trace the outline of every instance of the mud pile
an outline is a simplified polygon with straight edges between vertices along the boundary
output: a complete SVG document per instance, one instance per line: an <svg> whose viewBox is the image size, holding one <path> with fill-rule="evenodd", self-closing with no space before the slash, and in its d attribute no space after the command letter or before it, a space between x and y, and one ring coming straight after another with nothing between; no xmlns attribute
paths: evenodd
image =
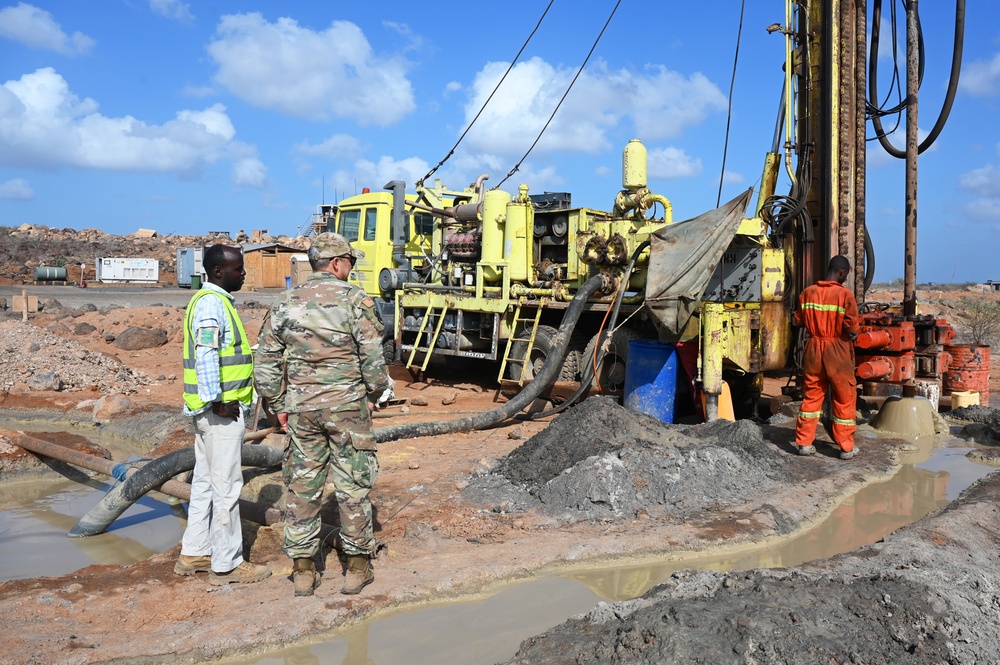
<svg viewBox="0 0 1000 665"><path fill-rule="evenodd" d="M958 420L984 424L996 424L1000 423L1000 411L992 408L979 405L974 405L952 409L947 414L947 418Z"/></svg>
<svg viewBox="0 0 1000 665"><path fill-rule="evenodd" d="M949 418L966 422L958 434L959 437L977 443L990 446L1000 446L1000 410L978 405L953 409L948 414ZM978 449L970 452L968 456L978 461L995 465L1000 464L1000 450L992 449Z"/></svg>
<svg viewBox="0 0 1000 665"><path fill-rule="evenodd" d="M524 642L510 664L652 663L996 663L1000 654L1000 636L995 629L1000 592L994 573L997 561L995 533L1000 526L997 502L1000 497L1000 481L995 473L965 491L958 501L877 543L857 551L790 570L759 570L727 573L683 571L637 600L599 605L595 610Z"/></svg>
<svg viewBox="0 0 1000 665"><path fill-rule="evenodd" d="M0 321L0 392L10 391L15 385L22 383L34 390L79 391L94 387L102 393L133 394L142 385L149 382L148 378L141 376L120 361L98 352L90 350L76 342L64 339L49 331L31 324L16 320Z"/></svg>
<svg viewBox="0 0 1000 665"><path fill-rule="evenodd" d="M741 504L747 496L766 494L772 486L798 478L787 468L788 458L765 442L760 427L749 421L723 421L691 426L665 424L644 414L628 411L609 398L593 397L555 419L550 426L513 451L489 473L474 478L463 491L463 498L471 503L490 506L494 511L507 512L535 509L564 520L633 519L638 516L693 515L717 504Z"/></svg>

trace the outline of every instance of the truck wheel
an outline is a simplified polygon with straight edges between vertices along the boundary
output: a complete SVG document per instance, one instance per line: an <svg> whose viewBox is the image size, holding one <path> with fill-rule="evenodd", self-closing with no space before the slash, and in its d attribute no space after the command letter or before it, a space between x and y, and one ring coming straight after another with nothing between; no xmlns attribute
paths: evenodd
<svg viewBox="0 0 1000 665"><path fill-rule="evenodd" d="M385 363L388 366L394 364L395 360L395 344L394 339L385 339L382 343L382 351Z"/></svg>
<svg viewBox="0 0 1000 665"><path fill-rule="evenodd" d="M533 380L538 374L553 352L555 345L555 338L558 332L554 327L539 325L535 335L535 342L531 350L530 362L525 363L515 362L508 362L508 372L511 379L520 381L522 374L522 370L526 372L525 381ZM577 355L569 353L564 361L558 376L557 381L575 381L577 374ZM524 359L530 336L530 330L522 332L515 340L511 349L511 358L517 360Z"/></svg>
<svg viewBox="0 0 1000 665"><path fill-rule="evenodd" d="M632 329L623 327L617 329L613 334L598 371L597 375L592 377L592 385L601 388L604 394L621 396L624 391L625 371L630 341L642 337L639 333ZM602 342L607 338L607 332L603 331L590 339L580 359L581 375L585 375L592 366L599 336Z"/></svg>

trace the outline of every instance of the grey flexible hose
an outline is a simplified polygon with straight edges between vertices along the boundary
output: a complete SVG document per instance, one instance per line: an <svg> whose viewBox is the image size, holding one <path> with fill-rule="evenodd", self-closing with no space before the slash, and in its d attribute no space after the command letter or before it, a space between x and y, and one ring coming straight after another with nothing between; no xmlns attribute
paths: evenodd
<svg viewBox="0 0 1000 665"><path fill-rule="evenodd" d="M185 448L156 459L146 464L134 474L106 494L104 498L85 515L68 533L68 537L86 537L102 533L132 505L148 492L158 487L174 476L194 468L195 458L194 448ZM241 450L241 462L244 466L269 467L281 466L285 451L279 448L265 445L242 445ZM247 502L241 502L242 509Z"/></svg>

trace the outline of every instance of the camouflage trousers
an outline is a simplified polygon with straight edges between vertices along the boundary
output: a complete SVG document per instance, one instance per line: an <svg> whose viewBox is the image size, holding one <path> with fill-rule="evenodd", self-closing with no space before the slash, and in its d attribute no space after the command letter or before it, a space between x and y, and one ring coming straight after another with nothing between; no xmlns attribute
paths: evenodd
<svg viewBox="0 0 1000 665"><path fill-rule="evenodd" d="M343 411L318 410L288 414L288 427L290 442L283 465L283 473L286 489L285 524L283 550L290 558L310 558L319 551L321 522L320 511L328 478L332 481L339 512L343 550L347 555L372 554L375 548L371 503L369 494L377 479L379 468L367 404L362 404L359 410Z"/></svg>

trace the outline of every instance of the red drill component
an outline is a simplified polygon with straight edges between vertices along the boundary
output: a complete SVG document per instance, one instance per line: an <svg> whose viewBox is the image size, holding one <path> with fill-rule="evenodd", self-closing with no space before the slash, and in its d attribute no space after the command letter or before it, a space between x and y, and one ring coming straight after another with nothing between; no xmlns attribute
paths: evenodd
<svg viewBox="0 0 1000 665"><path fill-rule="evenodd" d="M882 357L875 357L872 360L860 363L856 369L856 375L863 380L882 379L891 375L893 371L893 364L888 358Z"/></svg>
<svg viewBox="0 0 1000 665"><path fill-rule="evenodd" d="M915 349L916 337L913 323L908 321L901 321L895 322L883 318L863 321L862 332L854 343L857 347L865 349L874 349L892 352L901 352Z"/></svg>
<svg viewBox="0 0 1000 665"><path fill-rule="evenodd" d="M860 334L854 343L856 347L864 349L881 349L890 346L893 338L890 332L886 330L871 330Z"/></svg>
<svg viewBox="0 0 1000 665"><path fill-rule="evenodd" d="M898 382L907 381L915 377L915 367L913 355L908 354L900 356L885 356L881 355L867 356L857 356L856 376L863 380L874 380L892 382Z"/></svg>

